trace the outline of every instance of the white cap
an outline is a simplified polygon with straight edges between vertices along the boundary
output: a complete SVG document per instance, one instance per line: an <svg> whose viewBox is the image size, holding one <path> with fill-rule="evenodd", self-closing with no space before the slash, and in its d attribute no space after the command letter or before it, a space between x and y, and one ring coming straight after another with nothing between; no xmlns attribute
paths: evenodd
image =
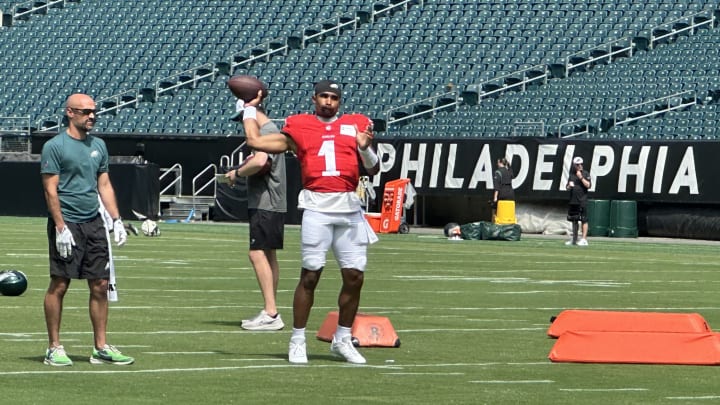
<svg viewBox="0 0 720 405"><path fill-rule="evenodd" d="M582 157L578 157L580 156L573 158L573 164L583 164L583 161Z"/></svg>

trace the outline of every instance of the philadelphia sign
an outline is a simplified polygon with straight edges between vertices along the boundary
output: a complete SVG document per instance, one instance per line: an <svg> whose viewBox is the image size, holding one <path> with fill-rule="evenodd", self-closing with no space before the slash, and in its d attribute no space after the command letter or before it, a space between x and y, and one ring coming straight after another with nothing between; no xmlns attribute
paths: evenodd
<svg viewBox="0 0 720 405"><path fill-rule="evenodd" d="M592 198L666 202L720 203L720 181L716 180L719 168L713 164L720 155L720 142L641 141L561 139L531 138L518 138L423 140L378 140L377 146L381 159L381 172L372 179L374 187L399 178L408 178L420 195L488 195L492 187L492 176L499 158L505 157L510 161L514 176L512 184L516 191L516 198L523 200L550 200L567 198L566 184L573 156L581 156L592 179Z"/></svg>

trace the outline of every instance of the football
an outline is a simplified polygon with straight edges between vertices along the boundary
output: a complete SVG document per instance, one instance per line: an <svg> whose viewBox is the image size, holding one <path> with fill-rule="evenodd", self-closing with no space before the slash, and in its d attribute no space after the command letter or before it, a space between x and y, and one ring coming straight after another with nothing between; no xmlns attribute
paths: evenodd
<svg viewBox="0 0 720 405"><path fill-rule="evenodd" d="M246 75L234 75L226 82L229 89L236 98L241 99L246 102L248 102L256 98L258 91L262 90L262 94L263 100L268 94L267 86L261 81L254 76Z"/></svg>
<svg viewBox="0 0 720 405"><path fill-rule="evenodd" d="M5 270L0 272L0 295L9 296L18 296L22 294L26 291L28 284L27 276L22 272L17 270Z"/></svg>
<svg viewBox="0 0 720 405"><path fill-rule="evenodd" d="M147 219L141 224L141 229L144 235L152 237L156 236L160 236L160 230L155 221L148 219Z"/></svg>

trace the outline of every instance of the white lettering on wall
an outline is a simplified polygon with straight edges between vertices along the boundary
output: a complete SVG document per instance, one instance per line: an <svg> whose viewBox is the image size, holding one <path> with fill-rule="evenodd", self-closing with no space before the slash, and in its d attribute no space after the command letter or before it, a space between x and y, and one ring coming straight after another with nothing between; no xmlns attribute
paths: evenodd
<svg viewBox="0 0 720 405"><path fill-rule="evenodd" d="M661 193L662 189L662 185L666 163L668 147L666 146L661 146L658 151L657 160L656 158L655 174L653 180L652 192L655 194Z"/></svg>
<svg viewBox="0 0 720 405"><path fill-rule="evenodd" d="M450 144L450 148L447 162L447 166L445 178L445 182L444 187L452 189L457 189L462 188L463 184L463 177L454 177L455 171L455 167L457 151L457 144Z"/></svg>
<svg viewBox="0 0 720 405"><path fill-rule="evenodd" d="M699 193L697 176L695 164L694 151L693 147L688 147L686 150L675 177L671 186L668 192L671 194L677 194L681 187L689 187L689 193L694 195Z"/></svg>
<svg viewBox="0 0 720 405"><path fill-rule="evenodd" d="M423 179L425 164L425 156L427 145L424 143L418 144L418 150L417 159L413 160L410 159L411 151L413 144L407 142L404 146L402 164L400 172L401 174L401 178L415 178L415 186L418 187L423 184ZM414 172L416 176L410 176L409 172Z"/></svg>
<svg viewBox="0 0 720 405"><path fill-rule="evenodd" d="M468 189L475 189L478 187L478 183L484 182L485 186L484 190L488 190L493 188L493 164L491 156L490 149L488 144L484 144L481 150L480 154L474 167L473 172L468 185Z"/></svg>
<svg viewBox="0 0 720 405"><path fill-rule="evenodd" d="M621 160L618 177L618 191L623 193L627 191L627 181L630 176L636 176L636 183L635 192L639 193L643 193L644 187L645 173L648 158L651 147L649 146L644 146L640 148L639 159L637 163L630 163L630 156L633 150L633 146L625 146L623 148Z"/></svg>
<svg viewBox="0 0 720 405"><path fill-rule="evenodd" d="M610 174L612 171L615 159L614 151L610 146L604 145L599 145L594 148L590 166L590 174L591 186L590 191L594 191L596 186L596 179Z"/></svg>
<svg viewBox="0 0 720 405"><path fill-rule="evenodd" d="M555 156L557 152L558 146L557 144L543 144L539 146L537 157L535 164L535 170L533 180L533 190L551 190L553 181L553 180L542 179L543 174L548 173L552 173L553 167L553 161L547 161L546 157L551 156ZM518 182L513 181L513 187L516 188L522 184L527 173L527 170L523 175L522 180L519 176L515 178ZM529 167L529 158L526 150L524 158L527 163L522 166L524 167Z"/></svg>
<svg viewBox="0 0 720 405"><path fill-rule="evenodd" d="M430 182L429 186L434 188L438 186L439 171L441 166L440 165L443 160L442 158L443 144L438 143L434 145L433 157L431 165L431 173Z"/></svg>

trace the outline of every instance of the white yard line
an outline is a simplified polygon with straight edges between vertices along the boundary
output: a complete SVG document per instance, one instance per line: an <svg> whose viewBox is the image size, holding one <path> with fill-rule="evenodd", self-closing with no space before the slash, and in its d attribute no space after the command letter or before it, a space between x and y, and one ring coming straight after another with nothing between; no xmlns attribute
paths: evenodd
<svg viewBox="0 0 720 405"><path fill-rule="evenodd" d="M412 376L423 375L442 376L446 376L465 375L465 373L457 372L440 372L436 373L430 372L388 372L384 373L379 373L383 375L400 376L407 375Z"/></svg>
<svg viewBox="0 0 720 405"><path fill-rule="evenodd" d="M550 384L556 382L552 380L472 380L468 383L485 384Z"/></svg>
<svg viewBox="0 0 720 405"><path fill-rule="evenodd" d="M334 364L313 364L312 359L310 363L304 366L289 364L267 364L232 366L210 367L180 368L137 369L137 364L129 368L120 367L106 368L98 368L91 370L79 370L65 367L62 371L63 374L146 374L192 372L200 372L267 369L295 368L300 367L325 368L340 368L357 367L387 370L402 370L406 368L421 367L446 367L469 366L478 366L482 367L503 365L514 366L523 366L541 364L545 365L549 363L466 363L446 364L440 363L436 364L380 365L357 365L341 362ZM501 384L508 384L553 383L553 380L477 380L470 383ZM58 369L53 367L45 370L25 371L10 371L0 372L0 377L7 376L30 375L48 375L57 373ZM427 372L416 373L399 371L385 374L399 374L458 375L463 375L466 373L452 372L441 372L437 373ZM263 359L269 362L286 361L283 359ZM259 359L245 359L235 361L259 361ZM221 359L227 361L231 359Z"/></svg>
<svg viewBox="0 0 720 405"><path fill-rule="evenodd" d="M631 391L629 392L636 391L650 391L646 388L639 388L629 387L627 388L563 388L559 389L560 391L571 392L620 392Z"/></svg>
<svg viewBox="0 0 720 405"><path fill-rule="evenodd" d="M670 397L666 397L666 399L673 400L681 400L685 401L690 400L715 400L720 399L720 395L708 395L704 396L684 396Z"/></svg>

